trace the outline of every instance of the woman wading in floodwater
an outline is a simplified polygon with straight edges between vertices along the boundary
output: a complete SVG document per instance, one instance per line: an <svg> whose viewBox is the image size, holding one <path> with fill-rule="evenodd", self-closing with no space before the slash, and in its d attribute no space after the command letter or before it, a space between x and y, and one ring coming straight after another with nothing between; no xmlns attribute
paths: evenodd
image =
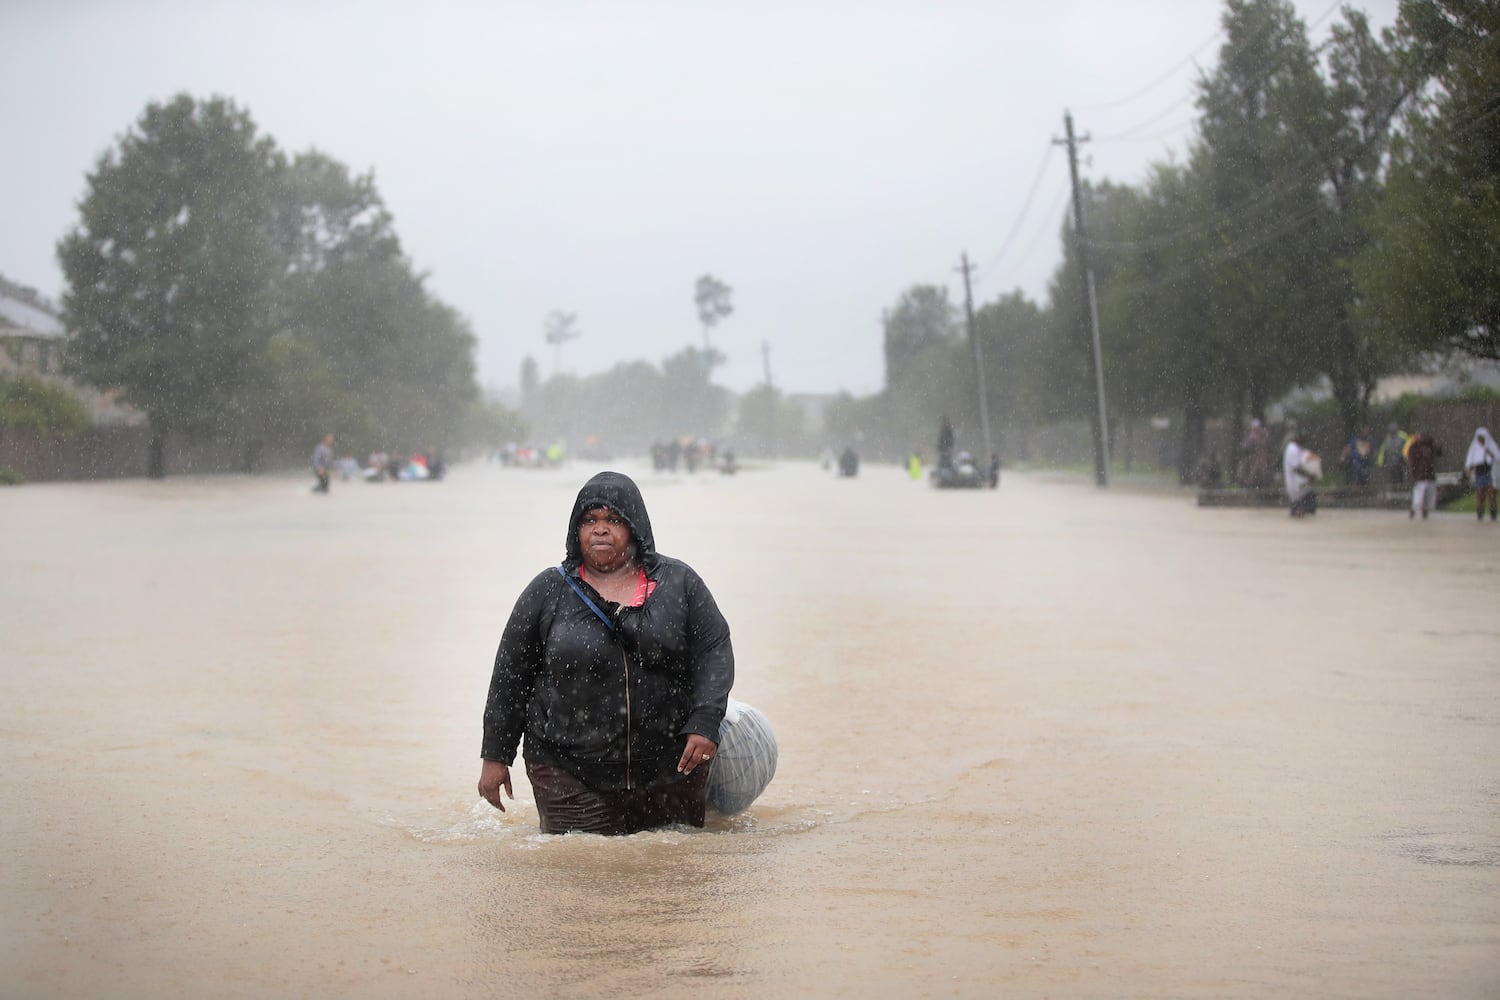
<svg viewBox="0 0 1500 1000"><path fill-rule="evenodd" d="M569 519L564 563L539 572L518 598L499 644L485 710L479 795L503 812L501 788L513 799L510 769L523 736L526 772L534 790L542 832L628 834L671 824L703 826L709 775L735 670L729 628L706 585L689 565L656 552L649 517L636 484L624 474L603 472L590 479L579 492Z"/></svg>

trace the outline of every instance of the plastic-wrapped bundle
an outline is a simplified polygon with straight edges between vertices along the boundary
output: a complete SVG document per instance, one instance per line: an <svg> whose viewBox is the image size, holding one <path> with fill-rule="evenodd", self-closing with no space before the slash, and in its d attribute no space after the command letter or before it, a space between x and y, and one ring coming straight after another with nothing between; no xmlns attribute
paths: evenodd
<svg viewBox="0 0 1500 1000"><path fill-rule="evenodd" d="M747 809L769 784L775 773L778 753L775 735L765 715L753 707L729 697L717 749L709 778L708 801L718 812L728 815Z"/></svg>

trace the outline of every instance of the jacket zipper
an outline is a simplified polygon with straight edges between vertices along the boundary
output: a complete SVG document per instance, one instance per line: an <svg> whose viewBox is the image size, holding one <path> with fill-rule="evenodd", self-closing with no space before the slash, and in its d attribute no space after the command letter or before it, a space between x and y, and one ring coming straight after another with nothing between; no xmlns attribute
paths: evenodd
<svg viewBox="0 0 1500 1000"><path fill-rule="evenodd" d="M627 715L627 731L626 760L627 766L626 777L627 781L626 786L627 790L632 789L633 785L631 753L632 737L632 712L628 655L622 648L622 660L624 668L625 696Z"/></svg>

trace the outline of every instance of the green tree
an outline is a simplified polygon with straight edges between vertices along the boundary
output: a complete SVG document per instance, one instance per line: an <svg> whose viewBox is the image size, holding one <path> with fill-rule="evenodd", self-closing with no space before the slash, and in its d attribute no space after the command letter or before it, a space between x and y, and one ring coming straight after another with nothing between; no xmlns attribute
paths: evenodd
<svg viewBox="0 0 1500 1000"><path fill-rule="evenodd" d="M607 371L584 379L579 387L585 401L581 418L582 442L605 454L623 450L644 451L648 442L660 437L675 436L681 429L667 426L664 417L668 402L663 386L663 377L657 367L644 360L617 364Z"/></svg>
<svg viewBox="0 0 1500 1000"><path fill-rule="evenodd" d="M266 441L314 441L330 431L336 432L343 446L359 452L379 442L382 428L364 398L344 387L329 360L308 340L285 332L273 335L239 398L238 419L241 427L251 429L244 437L248 470L257 468L259 455Z"/></svg>
<svg viewBox="0 0 1500 1000"><path fill-rule="evenodd" d="M468 408L458 435L464 445L476 445L495 452L510 443L524 441L529 433L529 426L522 416L496 400L488 399L475 399Z"/></svg>
<svg viewBox="0 0 1500 1000"><path fill-rule="evenodd" d="M246 385L272 334L272 288L282 260L270 238L270 191L282 161L271 140L260 135L249 115L222 97L199 102L184 94L165 104L151 103L115 149L105 152L88 178L78 225L59 242L58 254L68 286L62 300L64 322L73 334L69 352L77 374L88 383L122 388L124 401L148 414L151 430L149 473L156 478L165 474L165 437L171 430L221 431L234 398Z"/></svg>
<svg viewBox="0 0 1500 1000"><path fill-rule="evenodd" d="M544 341L554 348L554 374L561 374L561 350L565 344L582 336L582 332L576 328L577 314L564 312L560 310L553 310L548 315L544 323Z"/></svg>
<svg viewBox="0 0 1500 1000"><path fill-rule="evenodd" d="M442 447L452 442L477 397L473 358L474 337L464 317L431 295L402 252L392 221L369 174L357 176L327 155L309 151L288 161L242 110L221 97L199 102L184 94L165 105L152 104L91 175L78 226L58 245L65 275L64 319L74 335L71 352L78 375L93 384L122 388L126 401L147 412L152 426L151 474L162 476L165 435L172 430L242 442L253 455L267 438L315 438L332 429L350 446Z"/></svg>
<svg viewBox="0 0 1500 1000"><path fill-rule="evenodd" d="M622 362L605 372L582 378L558 375L537 386L524 396L523 415L542 441L563 440L573 447L586 446L603 454L625 449L644 451L650 443L688 436L716 439L724 429L729 408L729 391L709 381L717 353L688 347L665 359L660 368L646 361Z"/></svg>
<svg viewBox="0 0 1500 1000"><path fill-rule="evenodd" d="M1204 174L1184 166L1154 165L1143 185L1121 200L1112 245L1115 264L1100 296L1107 394L1115 438L1111 451L1133 464L1136 427L1147 418L1166 413L1182 413L1181 474L1186 474L1200 450L1208 416L1231 408L1236 391L1245 385L1237 368L1227 360L1235 355L1234 330L1215 313L1209 280L1217 255L1231 255L1202 222L1209 213L1209 195Z"/></svg>
<svg viewBox="0 0 1500 1000"><path fill-rule="evenodd" d="M63 386L28 375L10 376L0 375L0 428L65 435L81 432L89 426L89 412L79 398Z"/></svg>
<svg viewBox="0 0 1500 1000"><path fill-rule="evenodd" d="M527 402L536 392L540 384L540 376L539 367L534 357L528 355L523 358L520 370L519 381L522 405L523 411L526 407Z"/></svg>
<svg viewBox="0 0 1500 1000"><path fill-rule="evenodd" d="M920 358L932 359L928 349L935 345L947 345L957 340L959 333L958 308L950 301L948 289L942 286L916 285L903 292L895 306L883 314L883 343L887 388L899 383L919 382L923 377Z"/></svg>
<svg viewBox="0 0 1500 1000"><path fill-rule="evenodd" d="M541 383L527 399L522 415L533 432L536 443L581 441L594 422L588 412L590 396L583 381L575 376L559 374Z"/></svg>
<svg viewBox="0 0 1500 1000"><path fill-rule="evenodd" d="M1208 251L1197 277L1208 294L1207 308L1218 342L1215 353L1234 384L1234 407L1260 414L1267 402L1291 383L1309 378L1329 361L1331 307L1321 293L1332 283L1331 260L1319 230L1332 222L1322 190L1322 163L1315 151L1326 123L1321 81L1305 29L1288 0L1228 0L1223 18L1226 37L1217 68L1200 86L1200 141L1191 163L1202 178ZM1186 479L1198 460L1204 418L1217 407L1208 391L1187 400L1179 470Z"/></svg>
<svg viewBox="0 0 1500 1000"><path fill-rule="evenodd" d="M825 438L821 445L830 448L834 443L847 444L861 444L877 432L883 425L876 406L884 399L879 395L857 398L847 391L841 391L824 409L823 418Z"/></svg>
<svg viewBox="0 0 1500 1000"><path fill-rule="evenodd" d="M1500 31L1500 6L1481 0L1422 0L1401 4L1397 38L1408 87L1421 86L1420 96L1394 146L1386 191L1375 224L1378 235L1354 266L1355 281L1362 298L1359 314L1413 350L1455 351L1479 358L1500 360L1500 191Z"/></svg>
<svg viewBox="0 0 1500 1000"><path fill-rule="evenodd" d="M695 284L694 300L703 333L705 353L713 350L710 341L710 330L722 320L732 314L733 309L731 301L732 287L710 274L704 274L698 278Z"/></svg>
<svg viewBox="0 0 1500 1000"><path fill-rule="evenodd" d="M1328 376L1341 417L1343 434L1347 439L1367 420L1369 404L1379 378L1393 369L1399 356L1379 324L1359 314L1352 264L1372 242L1375 212L1384 189L1384 170L1392 133L1391 122L1405 96L1393 54L1370 33L1365 15L1346 9L1346 21L1332 29L1323 101L1324 119L1318 146L1332 218L1322 233L1332 266L1322 272L1327 279L1317 296L1328 312L1328 354L1318 359L1320 369Z"/></svg>
<svg viewBox="0 0 1500 1000"><path fill-rule="evenodd" d="M355 427L339 427L341 437L357 446L424 448L451 445L478 399L472 356L474 338L462 316L429 294L402 250L390 216L369 175L352 176L343 165L319 153L300 154L278 177L273 227L285 264L278 285L276 323L282 334L293 336L324 359L333 389L358 398L368 418ZM350 410L323 394L330 407L325 420L336 427L335 416Z"/></svg>
<svg viewBox="0 0 1500 1000"><path fill-rule="evenodd" d="M979 308L975 315L975 328L981 340L989 412L999 434L995 444L1002 454L1006 454L1008 440L1014 442L1013 458L1026 460L1027 432L1039 419L1045 405L1042 386L1034 375L1045 368L1043 354L1049 329L1047 319L1040 307L1017 290ZM977 415L967 413L965 420L977 427Z"/></svg>
<svg viewBox="0 0 1500 1000"><path fill-rule="evenodd" d="M401 251L390 214L381 199L370 174L352 176L345 165L321 153L314 151L296 155L277 175L273 193L272 236L284 256L283 273L288 277L282 284L289 297L288 308L299 306L298 295L304 295L319 276L356 261L384 262L399 258Z"/></svg>
<svg viewBox="0 0 1500 1000"><path fill-rule="evenodd" d="M1080 260L1072 233L1073 221L1070 217L1061 228L1063 259L1050 284L1048 319L1052 329L1037 355L1040 362L1035 384L1042 388L1042 414L1054 420L1083 420L1094 423L1093 373L1090 358L1092 351L1092 323L1088 307L1080 295ZM1122 216L1132 195L1127 188L1105 181L1083 184L1081 199L1090 245L1087 249L1088 264L1094 276L1100 300L1113 285L1118 259L1098 248L1118 245ZM1113 344L1119 336L1119 326L1101 321L1101 349L1105 379L1110 379L1115 366Z"/></svg>
<svg viewBox="0 0 1500 1000"><path fill-rule="evenodd" d="M1292 8L1282 0L1229 0L1223 16L1226 38L1217 67L1200 84L1201 127L1187 166L1156 164L1144 185L1124 198L1115 237L1092 241L1093 260L1112 259L1119 265L1112 280L1100 279L1109 402L1129 430L1134 420L1165 409L1183 411L1179 472L1188 476L1200 454L1207 418L1228 411L1238 440L1245 415L1262 416L1270 400L1320 373L1327 376L1349 427L1361 421L1376 379L1394 363L1385 341L1355 316L1349 264L1367 242L1371 207L1379 197L1381 162L1400 88L1389 51L1372 36L1362 15L1349 11L1326 47L1327 79Z"/></svg>
<svg viewBox="0 0 1500 1000"><path fill-rule="evenodd" d="M808 448L805 431L805 414L801 405L784 397L781 391L763 383L740 396L734 439L750 453L773 457L806 453Z"/></svg>
<svg viewBox="0 0 1500 1000"><path fill-rule="evenodd" d="M669 409L663 416L676 427L675 436L686 435L714 439L724 431L729 409L729 390L711 382L712 369L722 359L716 350L687 347L664 359L661 365L663 398L670 401Z"/></svg>

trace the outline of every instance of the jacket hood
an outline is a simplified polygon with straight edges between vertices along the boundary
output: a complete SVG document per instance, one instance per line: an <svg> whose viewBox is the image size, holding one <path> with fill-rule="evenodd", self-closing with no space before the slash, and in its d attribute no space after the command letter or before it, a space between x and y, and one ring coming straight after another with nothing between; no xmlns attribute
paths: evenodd
<svg viewBox="0 0 1500 1000"><path fill-rule="evenodd" d="M1481 426L1476 430L1465 457L1465 469L1486 463L1493 464L1497 453L1500 453L1487 427Z"/></svg>
<svg viewBox="0 0 1500 1000"><path fill-rule="evenodd" d="M579 491L569 521L566 540L566 565L575 566L583 560L578 538L578 527L585 512L599 506L606 506L622 516L628 525L637 548L637 557L648 572L654 568L657 557L650 520L639 489L632 479L621 473L606 471L593 476Z"/></svg>

